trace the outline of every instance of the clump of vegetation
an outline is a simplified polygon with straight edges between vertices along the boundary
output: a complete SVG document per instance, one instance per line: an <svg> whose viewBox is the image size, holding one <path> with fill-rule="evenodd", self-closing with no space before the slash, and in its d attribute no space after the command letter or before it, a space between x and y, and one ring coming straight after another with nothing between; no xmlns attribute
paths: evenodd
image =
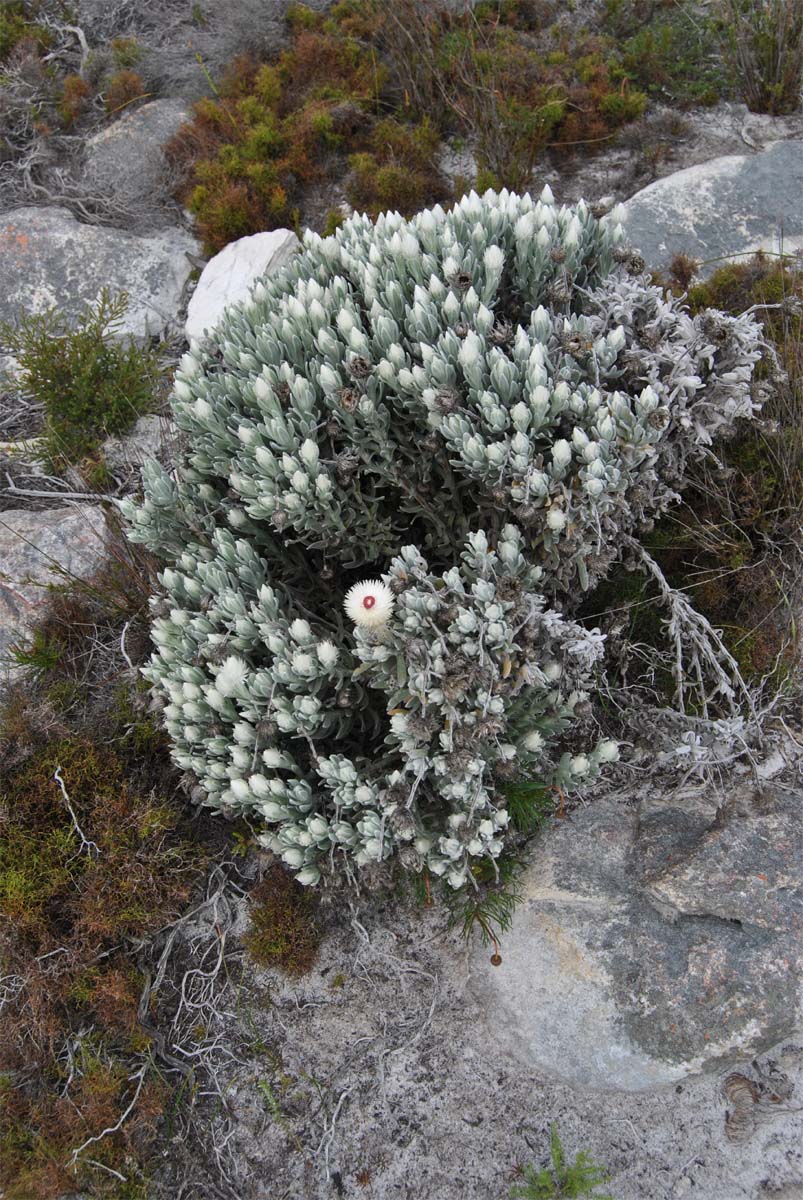
<svg viewBox="0 0 803 1200"><path fill-rule="evenodd" d="M642 115L647 97L631 87L612 39L595 38L583 30L548 29L547 11L537 6L513 4L468 6L461 12L434 9L422 0L400 0L398 4L372 7L380 16L378 43L390 66L392 84L402 99L404 109L418 116L430 115L443 135L457 133L477 139L477 154L483 186L526 188L537 159L547 147L590 145L609 139L619 126Z"/></svg>
<svg viewBox="0 0 803 1200"><path fill-rule="evenodd" d="M92 94L92 89L85 79L78 74L73 73L66 76L63 81L61 97L58 102L59 113L64 127L68 128L74 124L86 109L87 102Z"/></svg>
<svg viewBox="0 0 803 1200"><path fill-rule="evenodd" d="M508 784L532 780L557 794L587 786L618 753L616 745L586 724L604 647L598 632L572 620L578 597L600 583L623 553L642 561L641 532L676 501L687 463L704 455L707 438L754 414L750 377L760 354L757 322L706 312L691 318L680 301L626 270L632 261L617 214L557 206L548 188L538 198L490 191L404 220L397 214L352 217L328 240L312 235L284 271L259 283L249 304L229 310L219 332L224 354L197 345L179 363L171 408L187 440L173 473L146 466L144 499L122 501L130 536L164 561L163 590L153 629L155 652L144 673L162 700L176 764L196 776L208 807L265 821L260 838L309 887L331 874L382 884L399 868L470 895L478 869L495 877L506 848L515 848L521 810L541 804L540 794L517 793L518 815L508 809Z"/></svg>
<svg viewBox="0 0 803 1200"><path fill-rule="evenodd" d="M191 830L184 804L178 799L158 731L152 733L160 754L146 766L134 753L136 747L112 709L104 721L94 712L92 732L81 728L81 692L64 688L71 651L65 645L59 664L49 659L32 682L13 689L0 713L0 920L0 954L6 979L14 980L0 1018L0 1184L9 1200L47 1199L84 1187L97 1197L115 1194L121 1166L130 1182L139 1177L167 1095L148 1057L148 1040L139 1029L138 1010L143 981L133 963L133 952L149 934L177 917L205 871L206 853ZM136 1107L123 1125L117 1123L136 1093ZM91 1149L74 1157L73 1152L91 1140ZM82 658L86 659L88 634L85 630ZM139 713L137 724L153 721Z"/></svg>
<svg viewBox="0 0 803 1200"><path fill-rule="evenodd" d="M35 22L35 13L32 20L32 10L37 6L24 3L20 0L9 0L0 7L0 64L23 43L29 43L39 50L44 50L50 43L50 35L46 29Z"/></svg>
<svg viewBox="0 0 803 1200"><path fill-rule="evenodd" d="M145 85L141 76L135 71L129 68L125 68L118 71L109 78L104 89L104 104L107 112L110 116L118 113L136 100L145 98Z"/></svg>
<svg viewBox="0 0 803 1200"><path fill-rule="evenodd" d="M796 112L800 107L803 82L803 8L798 0L720 0L721 13L720 23L723 46L730 61L743 98L752 111L781 115Z"/></svg>
<svg viewBox="0 0 803 1200"><path fill-rule="evenodd" d="M396 210L411 213L423 207L434 197L444 197L444 184L435 167L440 141L438 133L427 119L416 125L406 124L387 118L377 123L368 135L366 150L350 156L349 163L353 174L347 192L349 201L357 210L375 216L381 211Z"/></svg>
<svg viewBox="0 0 803 1200"><path fill-rule="evenodd" d="M17 325L7 323L0 327L0 342L18 359L23 384L36 402L44 406L45 420L43 435L47 455L55 466L79 462L93 453L104 436L125 432L137 417L153 407L158 374L155 356L150 350L117 336L128 306L128 296L122 293L115 296L104 289L95 303L88 306L73 326L55 307L41 314L24 314Z"/></svg>
<svg viewBox="0 0 803 1200"><path fill-rule="evenodd" d="M143 1200L162 1191L153 1181L163 1163L157 1150L183 1121L192 1122L193 1072L179 1072L159 1041L165 1028L192 1041L193 1052L204 1039L193 1007L185 1025L171 1026L184 972L163 956L175 936L171 926L199 896L225 885L222 866L244 846L203 820L185 797L186 785L170 763L165 733L137 668L149 653L148 599L155 585L152 559L123 540L112 517L107 531L108 559L93 578L56 585L28 642L18 647L17 661L27 665L0 707L0 957L5 984L0 1016L0 1190L8 1200L49 1200L76 1191L103 1200ZM268 910L258 909L259 936L267 948L291 947L290 969L312 958L317 935L303 925L309 902L292 895L293 881L283 877L265 900L276 920L285 923L272 935ZM226 936L210 928L215 957ZM197 1062L195 1081L206 1068Z"/></svg>
<svg viewBox="0 0 803 1200"><path fill-rule="evenodd" d="M596 1189L609 1181L609 1174L606 1169L594 1163L586 1151L580 1151L572 1164L567 1162L555 1122L551 1126L550 1148L551 1166L537 1169L529 1164L520 1171L525 1181L512 1187L509 1193L510 1200L570 1200L581 1197L593 1197L597 1200L613 1200L612 1195L599 1193Z"/></svg>
<svg viewBox="0 0 803 1200"><path fill-rule="evenodd" d="M257 230L295 223L309 193L341 179L350 167L345 189L350 204L372 216L385 209L409 215L430 203L451 199L450 188L437 166L442 139L458 134L475 138L483 186L525 187L535 162L546 146L600 143L643 112L646 96L632 87L610 40L561 33L544 53L545 27L535 32L525 6L484 7L458 14L412 0L389 6L370 0L342 0L325 15L296 4L288 13L294 42L273 64L236 59L212 96L196 104L193 119L170 142L167 152L180 178L178 196L194 213L209 250Z"/></svg>
<svg viewBox="0 0 803 1200"><path fill-rule="evenodd" d="M260 64L248 57L234 60L214 96L196 103L193 121L182 128L167 146L168 158L183 179L178 195L196 215L199 230L210 250L217 250L234 238L263 229L292 223L304 190L342 171L346 154L364 146L385 74L369 51L352 38L336 31L297 26L292 46L274 64ZM381 146L373 149L383 158Z"/></svg>
<svg viewBox="0 0 803 1200"><path fill-rule="evenodd" d="M310 892L297 883L281 866L273 866L249 895L249 927L243 942L254 961L262 966L275 967L292 976L302 975L310 969L317 957L320 935L316 925L314 899Z"/></svg>
<svg viewBox="0 0 803 1200"><path fill-rule="evenodd" d="M620 39L622 65L629 78L649 95L685 107L698 104L712 104L733 94L733 82L723 62L717 24L713 17L688 5L652 0L607 0L604 22L612 35Z"/></svg>
<svg viewBox="0 0 803 1200"><path fill-rule="evenodd" d="M734 435L718 444L715 457L693 469L683 504L666 516L644 540L671 585L687 592L696 606L722 634L723 641L746 679L755 685L768 676L777 687L796 661L797 632L793 616L800 583L799 529L803 512L803 274L795 260L758 255L751 260L724 265L705 282L693 283L697 265L685 256L673 263L671 284L676 292L687 292L692 313L713 309L736 315L751 310L762 323L769 346L756 371L756 383L763 393L760 420L737 423ZM613 622L628 625L631 641L661 645L662 611L655 581L620 569L585 606L589 619L597 620L606 607ZM655 682L670 694L674 684L668 672L660 670Z"/></svg>

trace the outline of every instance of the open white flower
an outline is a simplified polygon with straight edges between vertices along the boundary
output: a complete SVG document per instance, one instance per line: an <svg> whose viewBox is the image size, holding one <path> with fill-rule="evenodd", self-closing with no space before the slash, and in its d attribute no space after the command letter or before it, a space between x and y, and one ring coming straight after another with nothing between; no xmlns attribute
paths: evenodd
<svg viewBox="0 0 803 1200"><path fill-rule="evenodd" d="M394 604L394 597L389 587L379 580L369 580L355 584L347 593L344 602L345 611L355 625L366 628L376 628L385 624L392 613Z"/></svg>

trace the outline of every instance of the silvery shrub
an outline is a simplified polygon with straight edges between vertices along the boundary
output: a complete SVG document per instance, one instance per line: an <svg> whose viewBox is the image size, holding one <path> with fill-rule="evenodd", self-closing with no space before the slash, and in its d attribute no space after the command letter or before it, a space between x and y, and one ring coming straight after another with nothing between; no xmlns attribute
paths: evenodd
<svg viewBox="0 0 803 1200"><path fill-rule="evenodd" d="M171 474L152 461L144 470L144 499L122 502L131 536L164 561L153 620L154 653L144 672L161 699L177 765L197 778L206 805L263 822L262 839L306 885L333 871L357 876L395 857L405 869L441 876L456 890L502 853L510 829L504 791L510 780L533 779L562 790L588 783L617 752L611 740L569 750L566 735L591 706L604 638L571 618L582 596L605 576L623 546L675 501L689 461L754 410L750 384L761 341L754 320L709 312L694 316L637 270L616 211L602 216L584 203L558 208L547 188L539 198L492 191L412 218L354 216L331 238L307 233L302 250L282 273L259 282L247 302L229 309L215 334L183 355L171 405L185 446ZM380 606L369 621L343 611L346 594L365 596Z"/></svg>

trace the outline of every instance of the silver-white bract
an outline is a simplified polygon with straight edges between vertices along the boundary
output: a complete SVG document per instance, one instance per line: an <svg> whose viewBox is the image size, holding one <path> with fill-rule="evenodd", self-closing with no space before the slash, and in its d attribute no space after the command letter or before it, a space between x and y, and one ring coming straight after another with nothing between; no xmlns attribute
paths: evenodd
<svg viewBox="0 0 803 1200"><path fill-rule="evenodd" d="M611 742L571 753L559 744L593 689L603 638L568 619L580 595L605 575L622 544L675 500L688 460L753 409L749 384L761 341L755 321L711 312L692 318L679 301L629 271L621 226L584 205L558 209L547 191L537 200L504 192L469 196L448 212L437 207L412 219L353 217L330 239L307 233L303 250L281 275L258 283L249 302L229 310L213 341L182 358L171 405L187 447L173 475L151 462L144 471L144 500L123 503L131 537L165 560L153 627L155 652L145 672L161 698L177 764L198 777L210 807L263 816L266 842L305 883L316 883L322 870L364 868L397 855L405 868L430 871L461 887L476 860L501 854L508 828L505 782L522 775L564 788L589 781L612 753ZM351 586L380 576L395 598L390 618L373 629L351 625L342 607Z"/></svg>

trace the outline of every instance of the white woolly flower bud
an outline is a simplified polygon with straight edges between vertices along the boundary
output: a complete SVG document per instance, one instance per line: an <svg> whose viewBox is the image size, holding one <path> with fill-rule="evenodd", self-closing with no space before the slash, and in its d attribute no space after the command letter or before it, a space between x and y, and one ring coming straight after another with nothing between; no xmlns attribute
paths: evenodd
<svg viewBox="0 0 803 1200"><path fill-rule="evenodd" d="M337 648L331 640L324 640L316 645L316 653L321 664L325 667L332 667L337 663L339 656L339 652Z"/></svg>
<svg viewBox="0 0 803 1200"><path fill-rule="evenodd" d="M261 799L267 798L270 794L270 788L267 780L263 775L257 774L252 774L248 780L249 786L254 795Z"/></svg>
<svg viewBox="0 0 803 1200"><path fill-rule="evenodd" d="M380 627L386 624L393 611L394 597L389 587L379 580L368 580L353 585L346 595L344 602L345 611L354 624L367 629Z"/></svg>
<svg viewBox="0 0 803 1200"><path fill-rule="evenodd" d="M458 360L464 368L472 368L478 363L481 354L482 344L479 338L475 332L470 331L464 340L458 353Z"/></svg>
<svg viewBox="0 0 803 1200"><path fill-rule="evenodd" d="M581 230L580 223L576 215L572 217L563 239L564 245L569 249L575 247L578 243Z"/></svg>
<svg viewBox="0 0 803 1200"><path fill-rule="evenodd" d="M294 653L292 657L292 668L295 673L302 676L310 676L315 674L315 666L314 661L311 655L305 651L299 650Z"/></svg>
<svg viewBox="0 0 803 1200"><path fill-rule="evenodd" d="M563 469L571 462L572 456L572 452L570 444L564 439L558 439L553 443L552 454L553 462L558 469Z"/></svg>
<svg viewBox="0 0 803 1200"><path fill-rule="evenodd" d="M249 669L245 661L237 656L232 655L225 660L218 671L215 681L216 690L223 697L232 697L243 692ZM207 700L211 705L212 701L207 693Z"/></svg>
<svg viewBox="0 0 803 1200"><path fill-rule="evenodd" d="M549 528L555 532L559 532L565 528L568 518L563 510L553 505L549 510L547 514L547 524Z"/></svg>
<svg viewBox="0 0 803 1200"><path fill-rule="evenodd" d="M521 743L525 750L531 753L537 753L543 749L545 743L542 734L537 730L533 730L526 734ZM493 828L488 821L489 828L488 833L489 837L493 832ZM482 832L482 824L480 828Z"/></svg>
<svg viewBox="0 0 803 1200"><path fill-rule="evenodd" d="M185 353L181 358L179 364L179 368L183 374L189 378L197 376L201 371L201 365L197 358L192 353Z"/></svg>
<svg viewBox="0 0 803 1200"><path fill-rule="evenodd" d="M504 251L497 245L492 245L485 250L483 258L486 269L494 272L501 271L504 265Z"/></svg>
<svg viewBox="0 0 803 1200"><path fill-rule="evenodd" d="M598 760L602 763L608 763L617 761L620 755L619 746L615 741L608 739L599 743L596 753Z"/></svg>

